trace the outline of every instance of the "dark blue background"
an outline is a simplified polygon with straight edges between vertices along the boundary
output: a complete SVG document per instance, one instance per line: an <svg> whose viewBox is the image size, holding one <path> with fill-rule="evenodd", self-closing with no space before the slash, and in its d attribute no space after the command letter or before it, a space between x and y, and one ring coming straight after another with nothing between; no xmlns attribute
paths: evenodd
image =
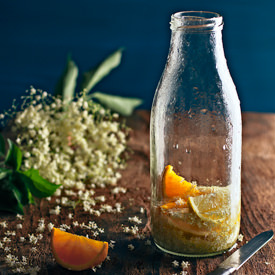
<svg viewBox="0 0 275 275"><path fill-rule="evenodd" d="M166 61L170 39L169 21L172 13L184 10L206 10L219 12L223 15L225 23L223 34L225 51L229 67L238 91L243 111L275 112L274 66L275 62L275 22L274 18L275 0L232 0L228 1L216 0L209 1L201 0L188 1L184 0L120 0L112 1L104 0L96 1L88 0L8 1L2 0L0 6L0 33L1 37L0 50L0 111L9 107L14 97L19 98L30 85L52 92L59 77L63 70L69 52L79 67L81 74L103 59L114 50L120 47L125 47L122 63L115 71L96 87L96 90L110 93L143 98L144 102L143 108L150 108L154 92Z"/></svg>

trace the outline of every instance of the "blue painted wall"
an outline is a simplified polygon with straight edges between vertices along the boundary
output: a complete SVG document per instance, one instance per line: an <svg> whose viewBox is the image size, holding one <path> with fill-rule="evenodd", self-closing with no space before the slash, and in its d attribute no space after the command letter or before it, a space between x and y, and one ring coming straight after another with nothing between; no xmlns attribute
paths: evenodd
<svg viewBox="0 0 275 275"><path fill-rule="evenodd" d="M219 12L223 15L225 23L223 32L225 52L230 70L235 82L241 101L242 111L275 112L274 66L275 62L275 22L274 18L275 0L233 0L229 1L215 0L208 1L202 0L118 0L114 1L103 0L97 1L83 0L13 1L1 1L0 4L0 111L9 107L14 97L19 98L30 85L52 92L63 69L69 52L78 65L81 74L100 61L113 51L121 46L125 48L122 64L96 88L101 91L128 96L140 97L144 99L143 108L150 109L155 89L165 64L169 46L170 38L169 20L172 13L184 10L206 10Z"/></svg>

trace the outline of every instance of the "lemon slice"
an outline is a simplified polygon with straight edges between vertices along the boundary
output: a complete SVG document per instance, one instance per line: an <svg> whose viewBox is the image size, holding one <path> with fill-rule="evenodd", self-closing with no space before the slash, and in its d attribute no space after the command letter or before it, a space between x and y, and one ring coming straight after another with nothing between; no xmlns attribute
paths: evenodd
<svg viewBox="0 0 275 275"><path fill-rule="evenodd" d="M207 222L222 223L230 214L230 202L229 189L226 187L220 187L216 192L198 196L194 197L189 197L187 202L200 219Z"/></svg>
<svg viewBox="0 0 275 275"><path fill-rule="evenodd" d="M184 220L180 218L170 217L168 215L167 219L168 223L169 224L175 228L180 232L183 232L191 234L195 236L206 236L210 233L208 229L204 228L200 228L198 224L194 223L192 224L189 222L193 219L190 219ZM193 215L195 215L194 213Z"/></svg>

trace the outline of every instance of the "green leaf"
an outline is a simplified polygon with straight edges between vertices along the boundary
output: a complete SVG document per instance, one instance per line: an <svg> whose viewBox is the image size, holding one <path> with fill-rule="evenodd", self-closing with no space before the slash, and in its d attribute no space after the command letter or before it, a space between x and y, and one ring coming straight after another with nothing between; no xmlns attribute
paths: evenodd
<svg viewBox="0 0 275 275"><path fill-rule="evenodd" d="M20 196L16 191L9 188L10 189L2 189L1 187L0 198L0 210L5 211L22 214L24 214L23 207L23 206L20 201L20 198L18 201L18 196Z"/></svg>
<svg viewBox="0 0 275 275"><path fill-rule="evenodd" d="M57 84L55 91L55 96L59 95L63 98L62 99L68 102L69 102L73 99L75 92L76 82L78 74L78 68L74 62L69 55L65 69Z"/></svg>
<svg viewBox="0 0 275 275"><path fill-rule="evenodd" d="M88 92L99 82L105 77L115 68L119 65L121 61L122 53L123 49L118 49L113 53L109 56L97 66L89 71L84 73L83 80L81 85L81 89L84 90L84 89Z"/></svg>
<svg viewBox="0 0 275 275"><path fill-rule="evenodd" d="M103 105L111 110L121 114L122 115L127 116L131 115L134 109L138 106L142 104L142 100L137 98L130 98L117 96L105 94L100 92L97 92L90 95L89 98L95 98Z"/></svg>
<svg viewBox="0 0 275 275"><path fill-rule="evenodd" d="M1 155L4 156L6 152L5 147L5 141L3 136L2 135L1 133L0 136L0 157Z"/></svg>
<svg viewBox="0 0 275 275"><path fill-rule="evenodd" d="M19 206L20 208L21 206L23 210L23 206L22 202L24 199L22 198L22 194L18 188L13 185L10 185L11 191L12 191L15 198L16 199Z"/></svg>
<svg viewBox="0 0 275 275"><path fill-rule="evenodd" d="M6 165L11 167L16 170L19 170L20 167L22 162L22 153L19 147L17 147L9 138L8 141L9 147L5 162Z"/></svg>
<svg viewBox="0 0 275 275"><path fill-rule="evenodd" d="M13 172L11 171L13 170L9 169L3 167L0 167L0 180L4 179L5 178Z"/></svg>
<svg viewBox="0 0 275 275"><path fill-rule="evenodd" d="M39 171L34 169L30 169L28 170L20 173L21 180L27 185L30 190L31 193L36 197L41 198L50 196L62 185L58 185L51 183L39 175Z"/></svg>
<svg viewBox="0 0 275 275"><path fill-rule="evenodd" d="M13 189L15 187L20 193L20 202L24 205L34 202L32 196L30 196L30 191L28 187L22 179L21 176L21 172L14 172L10 181L10 183Z"/></svg>
<svg viewBox="0 0 275 275"><path fill-rule="evenodd" d="M28 191L28 195L29 203L31 204L35 204L34 198L33 197L30 191Z"/></svg>

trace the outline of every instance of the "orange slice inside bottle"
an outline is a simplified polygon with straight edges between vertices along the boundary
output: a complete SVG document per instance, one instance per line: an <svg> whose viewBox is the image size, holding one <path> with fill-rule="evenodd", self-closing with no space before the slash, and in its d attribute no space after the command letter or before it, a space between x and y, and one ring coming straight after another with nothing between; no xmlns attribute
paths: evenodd
<svg viewBox="0 0 275 275"><path fill-rule="evenodd" d="M191 184L193 183L187 181L182 177L176 174L173 170L173 166L169 165L168 164L165 168L163 176L163 184L164 196L167 198L179 197L187 199L187 197L200 195L200 192L195 184Z"/></svg>

